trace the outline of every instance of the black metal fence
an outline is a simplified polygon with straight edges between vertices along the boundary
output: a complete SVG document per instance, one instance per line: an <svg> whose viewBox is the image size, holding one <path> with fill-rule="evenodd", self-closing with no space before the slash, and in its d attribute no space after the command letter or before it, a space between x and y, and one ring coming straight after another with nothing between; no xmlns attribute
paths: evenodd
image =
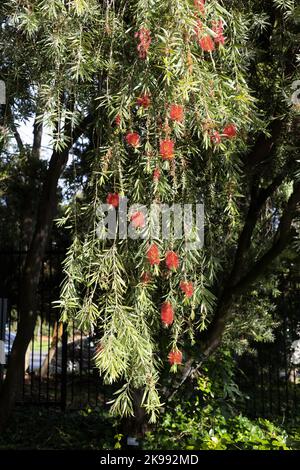
<svg viewBox="0 0 300 470"><path fill-rule="evenodd" d="M111 391L104 387L93 364L96 337L91 333L84 332L74 324L67 327L62 325L59 320L59 310L53 307L53 302L59 298L59 287L62 280L62 261L65 254L52 249L47 255L43 265L40 287L38 293L38 321L26 357L22 392L18 398L19 403L29 402L33 404L55 405L63 408L80 408L88 405L92 407L106 402L105 392L110 396ZM258 353L254 356L245 355L239 364L240 372L238 379L241 390L249 397L246 401L245 410L249 415L267 417L280 416L281 418L299 416L300 406L300 340L298 344L299 366L293 348L300 337L300 282L286 288L286 293L281 299L278 309L277 316L281 322L275 333L276 339L274 343L255 345ZM8 358L16 332L19 316L19 306L22 301L19 297L20 287L20 276L25 252L10 252L0 252L0 298L8 298L7 319L5 327L5 353Z"/></svg>
<svg viewBox="0 0 300 470"><path fill-rule="evenodd" d="M285 286L284 292L278 303L276 317L280 323L275 332L275 341L271 343L255 343L256 354L244 355L239 364L240 369L239 380L240 389L249 397L246 401L246 411L250 416L271 418L275 416L280 417L283 421L287 418L292 420L300 417L300 283L294 282Z"/></svg>
<svg viewBox="0 0 300 470"><path fill-rule="evenodd" d="M53 306L53 302L59 298L59 288L62 278L62 272L61 267L64 254L53 250L48 252L43 264L40 287L37 294L38 298L38 321L31 341L26 354L22 391L18 398L19 403L27 402L34 404L55 405L65 409L66 407L77 408L88 405L95 406L104 400L104 389L98 374L93 365L96 338L91 332L87 333L76 327L75 322L67 327L60 322L60 311ZM26 252L0 252L0 297L8 299L7 319L5 327L5 353L7 361L15 338L19 316L19 304L23 300L19 298L21 269Z"/></svg>

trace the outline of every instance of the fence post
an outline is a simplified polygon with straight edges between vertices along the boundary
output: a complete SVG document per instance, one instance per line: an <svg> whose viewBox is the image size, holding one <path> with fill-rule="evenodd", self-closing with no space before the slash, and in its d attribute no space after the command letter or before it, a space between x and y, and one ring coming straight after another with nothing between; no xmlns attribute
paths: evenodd
<svg viewBox="0 0 300 470"><path fill-rule="evenodd" d="M61 370L61 410L64 411L66 410L67 402L67 362L68 356L67 352L68 346L68 338L67 325L65 324L63 325L62 344L62 349Z"/></svg>

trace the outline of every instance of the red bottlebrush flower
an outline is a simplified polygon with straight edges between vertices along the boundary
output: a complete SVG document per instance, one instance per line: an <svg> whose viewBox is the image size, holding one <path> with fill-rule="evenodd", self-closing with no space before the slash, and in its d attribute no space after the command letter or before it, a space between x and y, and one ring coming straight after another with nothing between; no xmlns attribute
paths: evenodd
<svg viewBox="0 0 300 470"><path fill-rule="evenodd" d="M152 244L149 248L147 252L147 258L151 266L152 265L159 265L160 263L160 255L159 250L156 244Z"/></svg>
<svg viewBox="0 0 300 470"><path fill-rule="evenodd" d="M169 363L172 365L177 365L182 364L182 362L183 356L181 351L177 349L170 351L170 352L168 356Z"/></svg>
<svg viewBox="0 0 300 470"><path fill-rule="evenodd" d="M159 168L155 168L153 172L153 180L158 181L160 179L161 173Z"/></svg>
<svg viewBox="0 0 300 470"><path fill-rule="evenodd" d="M211 52L214 51L215 47L214 41L210 35L205 35L199 40L199 44L202 50L207 52Z"/></svg>
<svg viewBox="0 0 300 470"><path fill-rule="evenodd" d="M116 126L120 126L121 122L121 116L118 114L115 119L115 124Z"/></svg>
<svg viewBox="0 0 300 470"><path fill-rule="evenodd" d="M150 106L151 102L150 96L146 94L142 96L137 98L137 104L142 107L146 109Z"/></svg>
<svg viewBox="0 0 300 470"><path fill-rule="evenodd" d="M180 288L185 294L187 298L191 298L193 296L194 292L194 287L192 282L185 281L181 281L180 284Z"/></svg>
<svg viewBox="0 0 300 470"><path fill-rule="evenodd" d="M151 31L145 28L141 28L138 32L135 33L135 37L139 39L139 43L137 47L137 49L139 54L139 58L144 59L148 58L147 57L148 51L151 44Z"/></svg>
<svg viewBox="0 0 300 470"><path fill-rule="evenodd" d="M215 43L224 45L225 41L225 38L223 34L224 30L222 19L218 21L214 21L212 24L212 30L216 35L216 37L214 39Z"/></svg>
<svg viewBox="0 0 300 470"><path fill-rule="evenodd" d="M151 280L152 278L150 273L146 272L144 272L141 277L141 280L143 284L148 284Z"/></svg>
<svg viewBox="0 0 300 470"><path fill-rule="evenodd" d="M197 10L204 16L205 14L205 4L206 0L194 0L194 5Z"/></svg>
<svg viewBox="0 0 300 470"><path fill-rule="evenodd" d="M218 131L213 131L210 137L210 139L213 144L218 145L220 144L222 139L221 136Z"/></svg>
<svg viewBox="0 0 300 470"><path fill-rule="evenodd" d="M143 228L145 225L145 218L144 214L140 211L138 211L133 214L132 215L130 219L135 229L136 228Z"/></svg>
<svg viewBox="0 0 300 470"><path fill-rule="evenodd" d="M140 142L140 137L138 133L132 132L128 132L126 136L126 141L128 144L129 145L136 148L137 147L139 146Z"/></svg>
<svg viewBox="0 0 300 470"><path fill-rule="evenodd" d="M179 265L179 258L177 254L173 251L168 251L166 254L165 259L166 265L170 270L173 269L177 269Z"/></svg>
<svg viewBox="0 0 300 470"><path fill-rule="evenodd" d="M170 117L172 121L181 122L183 121L184 117L184 110L183 106L174 104L173 103L170 107Z"/></svg>
<svg viewBox="0 0 300 470"><path fill-rule="evenodd" d="M106 199L107 204L109 204L116 208L119 206L119 194L117 193L109 193Z"/></svg>
<svg viewBox="0 0 300 470"><path fill-rule="evenodd" d="M198 41L200 40L203 30L203 25L202 21L198 19L196 22L196 26L195 27L194 32Z"/></svg>
<svg viewBox="0 0 300 470"><path fill-rule="evenodd" d="M161 319L162 323L166 326L168 326L172 324L174 320L174 313L172 305L170 302L164 302L161 307Z"/></svg>
<svg viewBox="0 0 300 470"><path fill-rule="evenodd" d="M160 153L164 161L165 160L172 160L174 157L174 145L175 145L173 141L169 139L165 139L167 140L162 140L160 143Z"/></svg>
<svg viewBox="0 0 300 470"><path fill-rule="evenodd" d="M223 134L228 138L232 138L236 137L237 133L237 130L235 125L233 124L229 124L227 125L226 125L223 131Z"/></svg>

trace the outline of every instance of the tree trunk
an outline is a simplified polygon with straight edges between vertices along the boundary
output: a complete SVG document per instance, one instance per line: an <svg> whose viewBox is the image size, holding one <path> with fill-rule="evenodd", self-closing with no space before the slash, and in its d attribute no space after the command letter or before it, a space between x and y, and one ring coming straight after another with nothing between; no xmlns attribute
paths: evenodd
<svg viewBox="0 0 300 470"><path fill-rule="evenodd" d="M24 365L25 355L33 334L37 318L36 309L37 290L39 285L41 268L54 217L57 207L57 188L59 178L66 164L68 156L68 149L60 153L54 151L52 155L41 195L36 225L30 248L26 257L21 283L20 296L20 319L16 336L12 349L10 357L6 377L0 395L0 433L4 430L14 405L18 390L21 376L24 372Z"/></svg>
<svg viewBox="0 0 300 470"><path fill-rule="evenodd" d="M142 399L143 395L143 390L139 390L135 389L132 394L133 405L134 411L134 416L130 416L123 419L121 425L121 431L127 441L127 437L135 438L138 440L142 439L149 428L148 418L146 412L145 408L141 406ZM124 444L127 445L127 442Z"/></svg>
<svg viewBox="0 0 300 470"><path fill-rule="evenodd" d="M66 123L66 134L70 136L70 145L61 151L53 151L42 189L33 236L25 261L22 275L20 293L20 319L16 336L13 345L6 375L0 394L0 434L5 428L14 406L20 382L20 378L24 372L24 363L26 351L33 335L37 317L36 306L37 295L36 295L39 284L42 265L48 241L57 207L57 191L59 179L67 163L69 151L72 145L93 121L93 114L88 114L76 128L72 132L71 127L71 123Z"/></svg>
<svg viewBox="0 0 300 470"><path fill-rule="evenodd" d="M45 358L41 367L41 371L40 376L41 378L45 378L47 375L49 367L54 356L57 351L57 345L62 336L63 332L63 323L55 321L50 347L48 353Z"/></svg>

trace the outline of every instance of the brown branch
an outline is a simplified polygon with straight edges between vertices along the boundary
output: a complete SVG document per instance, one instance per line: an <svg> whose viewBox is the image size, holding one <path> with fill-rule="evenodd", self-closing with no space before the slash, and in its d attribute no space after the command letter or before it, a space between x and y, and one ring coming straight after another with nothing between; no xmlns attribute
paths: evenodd
<svg viewBox="0 0 300 470"><path fill-rule="evenodd" d="M33 140L32 153L32 157L38 159L40 158L40 154L42 142L43 130L43 122L38 120L36 117L35 120L33 128Z"/></svg>
<svg viewBox="0 0 300 470"><path fill-rule="evenodd" d="M272 155L272 153L281 134L281 132L284 126L284 121L278 119L274 119L269 127L269 137L265 134L260 134L250 153L246 155L245 162L246 168L249 170L260 164Z"/></svg>
<svg viewBox="0 0 300 470"><path fill-rule="evenodd" d="M244 293L246 289L262 275L273 261L282 253L292 239L293 235L292 230L292 224L296 211L297 207L300 202L300 183L297 183L282 215L281 220L272 245L270 249L258 260L254 264L245 276L236 284L225 290L218 303L214 318L205 338L205 347L204 354L207 356L213 353L219 345L228 320L231 314L230 310L234 301Z"/></svg>
<svg viewBox="0 0 300 470"><path fill-rule="evenodd" d="M274 239L274 242L270 249L255 263L247 274L234 286L233 291L234 295L240 294L262 274L270 264L273 261L282 253L294 236L291 229L297 207L300 202L300 183L297 183L284 211L281 218L279 226Z"/></svg>
<svg viewBox="0 0 300 470"><path fill-rule="evenodd" d="M243 263L245 256L246 256L251 245L252 237L260 212L267 200L279 187L283 182L287 176L290 168L291 162L288 160L280 173L278 173L271 183L265 188L263 188L259 191L256 184L252 188L249 208L242 231L239 238L233 266L227 283L226 284L226 289L231 286L237 283L244 263Z"/></svg>

